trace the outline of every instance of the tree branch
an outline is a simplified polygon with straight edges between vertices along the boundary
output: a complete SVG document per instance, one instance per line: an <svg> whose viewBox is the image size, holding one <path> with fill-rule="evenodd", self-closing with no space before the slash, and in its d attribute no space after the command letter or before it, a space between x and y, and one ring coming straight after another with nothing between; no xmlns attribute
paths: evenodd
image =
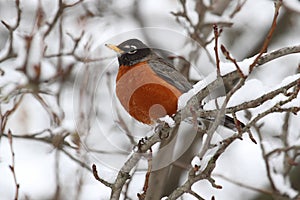
<svg viewBox="0 0 300 200"><path fill-rule="evenodd" d="M13 141L11 132L9 129L8 133L8 137L10 148L12 160L12 164L10 165L9 166L10 169L13 175L15 186L15 198L13 199L18 200L19 196L19 191L20 185L17 180L15 169L15 155L13 147Z"/></svg>
<svg viewBox="0 0 300 200"><path fill-rule="evenodd" d="M256 64L264 52L266 52L267 49L271 39L276 27L276 24L277 18L279 14L279 10L282 5L282 0L276 0L275 3L275 10L272 24L268 34L267 33L267 37L266 37L262 47L259 53L256 57L252 64L249 67L249 72L251 72L256 65Z"/></svg>

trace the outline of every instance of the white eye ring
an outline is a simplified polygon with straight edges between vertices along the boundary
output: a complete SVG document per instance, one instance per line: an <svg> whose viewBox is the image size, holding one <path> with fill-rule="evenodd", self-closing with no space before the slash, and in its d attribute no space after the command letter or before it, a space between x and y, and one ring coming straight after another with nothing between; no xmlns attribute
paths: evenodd
<svg viewBox="0 0 300 200"><path fill-rule="evenodd" d="M133 45L131 45L130 48L132 49L134 49L126 53L130 54L133 54L137 52L137 47Z"/></svg>

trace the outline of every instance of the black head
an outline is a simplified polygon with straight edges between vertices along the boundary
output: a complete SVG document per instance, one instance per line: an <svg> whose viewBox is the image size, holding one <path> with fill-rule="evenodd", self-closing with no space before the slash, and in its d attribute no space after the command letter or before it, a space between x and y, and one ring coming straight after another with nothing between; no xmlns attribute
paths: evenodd
<svg viewBox="0 0 300 200"><path fill-rule="evenodd" d="M150 48L145 45L144 43L137 39L130 39L128 40L127 40L117 46L111 45L106 45L110 48L119 53L118 58L119 63L120 65L131 66L140 62L143 61L147 60L153 54Z"/></svg>

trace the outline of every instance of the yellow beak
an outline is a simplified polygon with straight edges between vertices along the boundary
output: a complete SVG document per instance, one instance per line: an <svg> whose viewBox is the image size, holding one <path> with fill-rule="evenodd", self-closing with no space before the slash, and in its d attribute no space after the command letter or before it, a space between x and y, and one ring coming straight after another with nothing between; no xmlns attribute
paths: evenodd
<svg viewBox="0 0 300 200"><path fill-rule="evenodd" d="M105 46L113 50L119 54L121 54L126 53L124 51L119 48L115 45L111 44L105 44Z"/></svg>

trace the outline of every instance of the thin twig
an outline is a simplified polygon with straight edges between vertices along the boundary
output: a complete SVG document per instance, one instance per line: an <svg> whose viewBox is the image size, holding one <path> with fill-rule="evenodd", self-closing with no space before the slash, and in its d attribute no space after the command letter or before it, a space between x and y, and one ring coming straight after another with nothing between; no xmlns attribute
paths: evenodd
<svg viewBox="0 0 300 200"><path fill-rule="evenodd" d="M257 192L269 195L273 195L275 194L271 191L266 190L254 187L253 186L244 184L244 183L233 180L227 177L222 174L214 174L214 176L219 177L223 179L240 187L244 188Z"/></svg>
<svg viewBox="0 0 300 200"><path fill-rule="evenodd" d="M278 154L282 152L296 151L300 151L300 145L293 145L291 146L290 146L282 148L277 148L269 152L264 156L269 157L270 157L274 155L274 154Z"/></svg>
<svg viewBox="0 0 300 200"><path fill-rule="evenodd" d="M247 109L252 108L254 108L261 105L277 96L281 94L285 95L286 91L292 88L292 87L296 87L298 83L300 80L300 78L284 86L265 94L253 100L248 101L235 106L230 107L226 108L225 112L229 114L230 114ZM195 111L198 117L202 117L215 116L218 112L218 110L201 110L199 111Z"/></svg>
<svg viewBox="0 0 300 200"><path fill-rule="evenodd" d="M218 159L224 152L230 144L237 139L240 138L240 135L234 135L222 141L221 145L220 146L215 154L209 161L205 169L200 173L196 174L197 170L194 169L196 168L191 168L189 171L188 179L168 196L168 200L175 200L179 198L182 194L190 190L193 184L198 181L201 180L205 179L210 180L210 183L215 187L219 189L220 189L220 186L215 184L213 178L212 180L211 175L216 166L216 162Z"/></svg>
<svg viewBox="0 0 300 200"><path fill-rule="evenodd" d="M14 37L14 31L19 27L21 18L22 11L20 5L20 1L18 0L15 1L17 12L17 17L15 25L10 25L1 19L1 23L6 27L9 32L9 45L7 54L1 60L0 58L0 63L7 59L12 58L18 56L14 53L13 49Z"/></svg>
<svg viewBox="0 0 300 200"><path fill-rule="evenodd" d="M212 125L207 132L207 138L201 148L203 150L198 154L199 158L203 158L204 154L205 156L205 151L208 150L213 134L216 130L220 123L223 116L225 115L226 107L230 99L234 93L244 85L245 81L245 79L240 79L238 83L230 90L226 96L224 101L219 111L218 111L214 121Z"/></svg>
<svg viewBox="0 0 300 200"><path fill-rule="evenodd" d="M247 0L243 0L241 3L240 0L237 2L237 4L234 10L229 16L231 18L233 18L242 8L245 4Z"/></svg>
<svg viewBox="0 0 300 200"><path fill-rule="evenodd" d="M262 156L264 160L267 174L267 177L269 181L271 187L274 193L277 193L278 191L278 190L275 185L274 181L271 174L271 167L269 161L266 157L266 150L263 144L263 139L262 134L260 130L260 127L255 125L254 126L255 129L258 134L260 147L262 151Z"/></svg>
<svg viewBox="0 0 300 200"><path fill-rule="evenodd" d="M292 114L287 112L286 114L285 112L284 122L282 126L282 130L281 139L284 146L286 148L290 146L289 141L289 120L291 115ZM284 153L284 173L283 171L284 176L287 176L289 173L292 166L291 164L290 166L289 160L291 159L287 151L285 152Z"/></svg>
<svg viewBox="0 0 300 200"><path fill-rule="evenodd" d="M0 136L5 135L3 134L7 123L9 118L18 108L20 106L23 99L24 95L20 95L18 98L18 96L13 99L13 107L5 112L2 116L1 114L1 122L0 120L1 124L0 123L1 130L1 134Z"/></svg>
<svg viewBox="0 0 300 200"><path fill-rule="evenodd" d="M17 180L15 169L15 155L13 146L13 142L11 130L8 130L8 137L10 148L12 160L12 164L10 165L9 166L10 169L13 175L13 177L15 185L15 198L13 199L18 200L19 196L19 191L20 185Z"/></svg>
<svg viewBox="0 0 300 200"><path fill-rule="evenodd" d="M61 15L63 14L64 6L63 7L63 2L62 0L58 0L58 9L51 23L48 23L48 28L45 33L44 36L45 39L47 36L51 31L58 20L60 16Z"/></svg>
<svg viewBox="0 0 300 200"><path fill-rule="evenodd" d="M277 0L275 3L275 10L272 24L268 34L259 53L256 57L252 64L249 67L249 72L253 72L252 71L263 54L264 53L265 53L267 49L271 39L276 27L276 24L277 18L279 14L279 10L282 4L282 0Z"/></svg>
<svg viewBox="0 0 300 200"><path fill-rule="evenodd" d="M112 184L108 182L103 179L100 178L98 174L96 165L94 163L92 166L92 171L95 178L97 180L103 184L104 185L108 187L113 188L113 184Z"/></svg>
<svg viewBox="0 0 300 200"><path fill-rule="evenodd" d="M247 78L244 74L241 69L237 63L236 59L235 59L231 56L229 52L225 47L224 45L221 45L221 49L223 54L225 55L226 59L230 60L235 66L237 70L237 71L240 75L240 77L244 79Z"/></svg>
<svg viewBox="0 0 300 200"><path fill-rule="evenodd" d="M216 63L217 73L217 77L221 77L220 68L220 62L218 50L218 39L221 31L218 30L218 26L215 24L213 25L215 40L215 44L214 48Z"/></svg>
<svg viewBox="0 0 300 200"><path fill-rule="evenodd" d="M143 188L143 192L140 194L138 193L137 195L139 199L140 200L141 200L145 199L147 192L149 184L150 175L152 171L152 150L150 147L149 151L150 151L148 156L147 157L148 163L148 167L147 172L145 176L145 180Z"/></svg>
<svg viewBox="0 0 300 200"><path fill-rule="evenodd" d="M44 36L45 39L52 30L57 22L59 18L60 17L62 16L65 9L71 7L75 6L82 2L83 2L83 0L79 0L76 2L70 4L66 4L62 1L64 0L58 0L58 8L54 17L52 21L53 22L48 23L48 28L45 33Z"/></svg>
<svg viewBox="0 0 300 200"><path fill-rule="evenodd" d="M62 138L63 140L59 142L61 143L59 145L54 143L57 143L55 138L57 138L57 134L53 134L51 130L50 129L46 129L44 130L36 133L28 134L20 134L16 135L11 134L11 137L14 138L28 139L31 140L43 142L47 144L54 145L55 145L59 148L56 148L61 151L72 160L76 163L88 170L91 171L90 167L84 162L80 160L75 157L64 148L61 147L67 147L74 150L77 150L77 147L74 147L64 140L65 138ZM51 136L39 136L44 133L49 131L50 135ZM8 138L9 137L8 134L3 133L3 136Z"/></svg>
<svg viewBox="0 0 300 200"><path fill-rule="evenodd" d="M33 93L33 97L37 100L48 114L50 117L51 115L51 122L56 125L56 124L60 124L61 123L61 119L60 118L46 102L43 97L39 94L37 94Z"/></svg>
<svg viewBox="0 0 300 200"><path fill-rule="evenodd" d="M222 76L222 79L217 79L212 82L205 87L199 92L195 95L196 97L199 101L200 102L206 97L210 94L209 93L219 86L223 84L224 82L228 82L230 83L234 80L238 79L240 76L240 74L236 71L232 71L234 72L231 72ZM262 65L267 63L280 57L296 53L300 53L300 45L296 45L296 46L287 47L276 50L275 51L265 55L260 58L257 63L255 67L257 67L262 66ZM188 102L187 104L191 103L192 102Z"/></svg>
<svg viewBox="0 0 300 200"><path fill-rule="evenodd" d="M190 194L199 200L206 200L203 198L195 192L193 190L189 190L186 192Z"/></svg>

